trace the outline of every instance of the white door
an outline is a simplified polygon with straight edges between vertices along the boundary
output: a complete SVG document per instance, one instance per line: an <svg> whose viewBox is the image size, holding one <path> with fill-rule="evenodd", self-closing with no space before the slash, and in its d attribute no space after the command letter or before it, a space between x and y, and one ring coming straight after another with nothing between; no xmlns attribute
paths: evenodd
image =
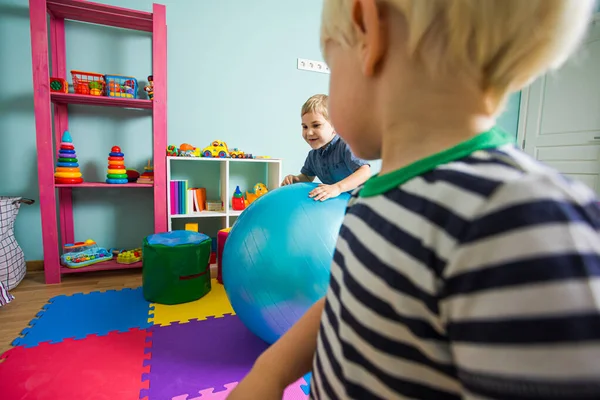
<svg viewBox="0 0 600 400"><path fill-rule="evenodd" d="M598 13L587 39L580 52L558 71L546 75L540 78L522 92L518 139L525 152L566 175L584 182L600 195L600 19Z"/></svg>

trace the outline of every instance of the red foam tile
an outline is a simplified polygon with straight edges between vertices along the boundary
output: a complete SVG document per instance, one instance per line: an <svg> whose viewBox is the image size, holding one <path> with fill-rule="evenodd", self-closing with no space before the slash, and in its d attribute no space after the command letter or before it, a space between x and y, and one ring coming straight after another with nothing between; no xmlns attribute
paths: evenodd
<svg viewBox="0 0 600 400"><path fill-rule="evenodd" d="M96 400L105 399L138 400L141 389L148 389L148 382L142 382L142 373L149 373L149 367L144 367L144 360L149 358L150 354L145 354L146 342L149 333L142 329L133 329L124 333L112 332L105 336L89 336L82 340L67 339L57 344L42 343L35 347L27 348L20 346L11 349L3 355L4 361L0 363L0 397L4 400L55 400L59 399Z"/></svg>

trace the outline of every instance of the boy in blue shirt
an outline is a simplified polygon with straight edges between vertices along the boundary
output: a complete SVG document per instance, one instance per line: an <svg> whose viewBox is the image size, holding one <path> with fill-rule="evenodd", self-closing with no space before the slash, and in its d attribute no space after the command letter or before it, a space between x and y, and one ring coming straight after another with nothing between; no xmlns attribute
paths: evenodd
<svg viewBox="0 0 600 400"><path fill-rule="evenodd" d="M301 111L302 123L302 133L303 137L312 149L309 153L299 175L287 175L281 184L283 186L299 182L311 182L317 177L322 183L308 195L317 201L323 201L329 198L337 197L340 193L349 191L354 189L366 181L371 175L370 167L367 161L355 157L348 145L336 133L330 121L328 111L328 95L318 94L309 98L303 106Z"/></svg>
<svg viewBox="0 0 600 400"><path fill-rule="evenodd" d="M330 107L333 123L358 157L382 160L381 172L354 192L341 228L333 258L328 291L283 336L259 357L250 373L229 396L229 400L251 399L280 400L285 387L311 370L310 399L369 399L496 400L600 399L600 208L595 193L582 183L563 176L516 148L514 138L493 127L509 95L564 63L576 49L589 27L595 1L588 0L324 0L321 35L322 46L330 72Z"/></svg>

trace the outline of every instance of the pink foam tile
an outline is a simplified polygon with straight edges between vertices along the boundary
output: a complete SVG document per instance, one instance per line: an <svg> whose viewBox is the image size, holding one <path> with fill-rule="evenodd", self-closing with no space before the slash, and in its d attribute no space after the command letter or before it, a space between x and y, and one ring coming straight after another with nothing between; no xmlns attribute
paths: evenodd
<svg viewBox="0 0 600 400"><path fill-rule="evenodd" d="M179 395L174 397L170 400L226 400L230 392L237 386L238 382L232 382L234 383L225 384L226 390L216 392L212 389L203 390L199 392L200 396L189 399L188 394ZM284 393L283 400L305 400L309 397L302 391L301 386L306 383L302 377L299 380L288 386Z"/></svg>

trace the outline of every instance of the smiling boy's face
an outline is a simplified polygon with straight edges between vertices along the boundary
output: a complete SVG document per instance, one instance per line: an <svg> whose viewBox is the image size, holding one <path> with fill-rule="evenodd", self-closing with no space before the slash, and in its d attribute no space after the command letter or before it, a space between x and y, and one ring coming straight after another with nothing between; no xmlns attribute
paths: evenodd
<svg viewBox="0 0 600 400"><path fill-rule="evenodd" d="M318 149L329 143L335 137L335 132L332 126L321 114L311 112L303 115L302 118L302 135L303 137L312 149Z"/></svg>

